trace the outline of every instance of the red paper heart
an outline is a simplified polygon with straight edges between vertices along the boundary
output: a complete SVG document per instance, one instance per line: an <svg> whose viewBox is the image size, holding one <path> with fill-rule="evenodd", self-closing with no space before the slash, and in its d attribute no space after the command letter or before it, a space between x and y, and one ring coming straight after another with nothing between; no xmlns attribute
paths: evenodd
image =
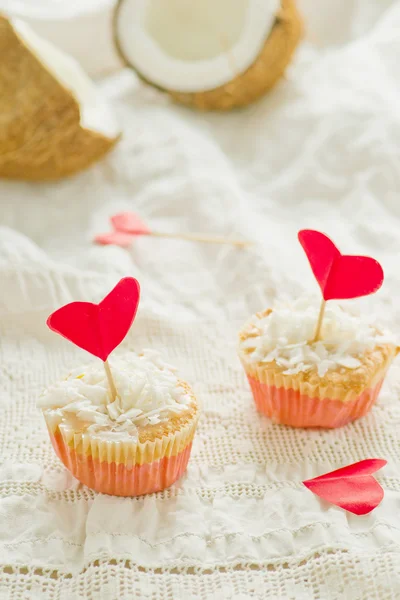
<svg viewBox="0 0 400 600"><path fill-rule="evenodd" d="M299 240L306 254L315 277L320 287L324 300L358 298L375 292L382 286L384 275L381 265L374 258L363 256L342 255L332 241L323 233L312 230L301 230L298 234Z"/></svg>
<svg viewBox="0 0 400 600"><path fill-rule="evenodd" d="M363 515L370 512L379 505L384 495L384 491L380 485L371 475L386 465L388 461L381 459L366 459L307 481L302 483L315 494L321 498L350 512L357 515Z"/></svg>
<svg viewBox="0 0 400 600"><path fill-rule="evenodd" d="M95 242L104 245L116 245L125 248L130 247L132 243L133 237L131 234L115 231L109 233L101 234L97 235L94 239Z"/></svg>
<svg viewBox="0 0 400 600"><path fill-rule="evenodd" d="M122 279L104 299L98 304L86 302L73 302L62 307L50 315L47 321L49 328L58 333L79 347L99 358L106 362L109 355L124 339L136 315L140 296L140 286L136 279L128 277Z"/></svg>
<svg viewBox="0 0 400 600"><path fill-rule="evenodd" d="M132 212L124 212L115 215L111 218L111 222L114 228L118 231L135 235L147 235L151 234L151 230L147 226L140 218L139 216Z"/></svg>

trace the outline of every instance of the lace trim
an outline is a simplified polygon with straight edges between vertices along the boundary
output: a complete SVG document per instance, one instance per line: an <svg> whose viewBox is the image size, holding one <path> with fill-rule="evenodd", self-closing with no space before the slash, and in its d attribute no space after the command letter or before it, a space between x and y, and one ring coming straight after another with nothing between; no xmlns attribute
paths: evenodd
<svg viewBox="0 0 400 600"><path fill-rule="evenodd" d="M363 554L362 560L348 551L332 547L324 550L303 553L295 558L253 562L240 560L229 566L216 566L212 568L176 563L168 567L148 568L125 559L93 560L79 573L61 573L55 569L34 568L23 565L17 567L9 565L0 566L0 593L12 591L12 600L25 600L29 597L44 600L66 600L122 597L137 600L149 595L156 600L183 597L188 600L216 598L274 600L279 596L293 600L325 600L332 597L365 598L372 600L394 600L393 592L400 584L400 575L397 567L400 556L398 549ZM376 583L378 578L389 583L385 586Z"/></svg>

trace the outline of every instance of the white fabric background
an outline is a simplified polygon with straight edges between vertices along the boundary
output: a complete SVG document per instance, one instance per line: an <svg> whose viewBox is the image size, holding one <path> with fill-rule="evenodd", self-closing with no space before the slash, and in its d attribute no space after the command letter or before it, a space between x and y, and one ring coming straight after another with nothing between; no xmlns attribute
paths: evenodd
<svg viewBox="0 0 400 600"><path fill-rule="evenodd" d="M226 115L201 115L170 104L167 99L138 83L130 72L116 73L100 84L116 109L125 138L113 154L86 173L56 184L38 185L0 182L0 458L0 599L143 599L366 599L400 599L400 555L399 364L394 364L376 407L369 416L339 431L299 431L277 426L257 415L235 352L237 329L251 312L268 306L280 296L318 291L295 236L300 227L323 228L347 251L373 254L385 267L386 283L376 296L356 302L362 309L373 311L395 331L399 329L400 179L400 2L337 2L335 12L327 2L301 1L310 22L309 34L286 78L266 99L249 109ZM159 348L194 386L204 408L187 475L178 485L159 495L131 500L98 495L77 483L55 458L35 402L42 388L87 356L45 329L45 319L52 309L74 299L99 300L122 275L136 275L142 284L142 303L126 346ZM389 465L377 476L385 489L385 500L372 514L359 518L320 501L301 485L302 480L367 457L387 458ZM251 251L153 239L138 239L131 251L91 245L93 234L108 230L108 216L121 209L134 209L161 231L198 231L253 238L256 243ZM91 53L92 75L101 73L101 57ZM27 2L6 2L16 12L26 10ZM68 19L58 26L67 31Z"/></svg>

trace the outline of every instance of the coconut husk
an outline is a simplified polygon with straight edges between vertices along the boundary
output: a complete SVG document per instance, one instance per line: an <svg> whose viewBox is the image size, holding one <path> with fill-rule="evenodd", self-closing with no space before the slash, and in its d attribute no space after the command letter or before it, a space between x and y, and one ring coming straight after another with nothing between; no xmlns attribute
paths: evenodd
<svg viewBox="0 0 400 600"><path fill-rule="evenodd" d="M100 158L114 146L118 137L111 139L97 132L82 128L80 124L80 106L69 90L63 87L24 43L15 31L7 17L0 16L0 177L39 181L56 179L72 174L85 168Z"/></svg>
<svg viewBox="0 0 400 600"><path fill-rule="evenodd" d="M277 15L275 23L260 53L251 66L244 72L235 77L229 82L212 90L201 92L185 93L163 88L154 84L137 71L134 65L128 63L119 43L116 23L118 10L124 0L118 0L114 16L114 37L117 50L125 64L134 69L138 76L147 83L169 94L175 101L199 110L215 110L226 111L248 105L259 99L275 85L284 73L302 36L303 24L294 0L281 0L281 9Z"/></svg>

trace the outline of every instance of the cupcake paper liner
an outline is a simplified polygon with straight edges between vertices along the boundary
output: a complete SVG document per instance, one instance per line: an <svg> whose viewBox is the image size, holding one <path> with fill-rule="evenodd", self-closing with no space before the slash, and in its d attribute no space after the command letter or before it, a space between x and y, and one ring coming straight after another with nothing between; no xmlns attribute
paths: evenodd
<svg viewBox="0 0 400 600"><path fill-rule="evenodd" d="M62 462L78 480L97 492L120 496L136 496L160 491L170 486L182 476L186 469L188 463L197 422L197 414L180 430L152 441L141 442L126 442L106 440L87 433L78 433L54 424L45 413L45 417L54 449Z"/></svg>
<svg viewBox="0 0 400 600"><path fill-rule="evenodd" d="M348 402L328 398L312 397L302 394L298 390L274 387L261 383L249 375L248 378L258 411L269 417L273 422L294 427L314 427L335 428L340 427L368 413L377 398L383 382L382 379L375 387L367 389L357 398Z"/></svg>
<svg viewBox="0 0 400 600"><path fill-rule="evenodd" d="M273 422L296 427L313 427L336 428L344 425L367 414L378 397L389 363L385 365L374 377L367 388L357 395L350 387L344 396L342 387L333 384L325 385L317 385L302 381L294 375L290 376L281 374L252 364L251 369L243 362L247 377L250 384L258 411L269 417Z"/></svg>

